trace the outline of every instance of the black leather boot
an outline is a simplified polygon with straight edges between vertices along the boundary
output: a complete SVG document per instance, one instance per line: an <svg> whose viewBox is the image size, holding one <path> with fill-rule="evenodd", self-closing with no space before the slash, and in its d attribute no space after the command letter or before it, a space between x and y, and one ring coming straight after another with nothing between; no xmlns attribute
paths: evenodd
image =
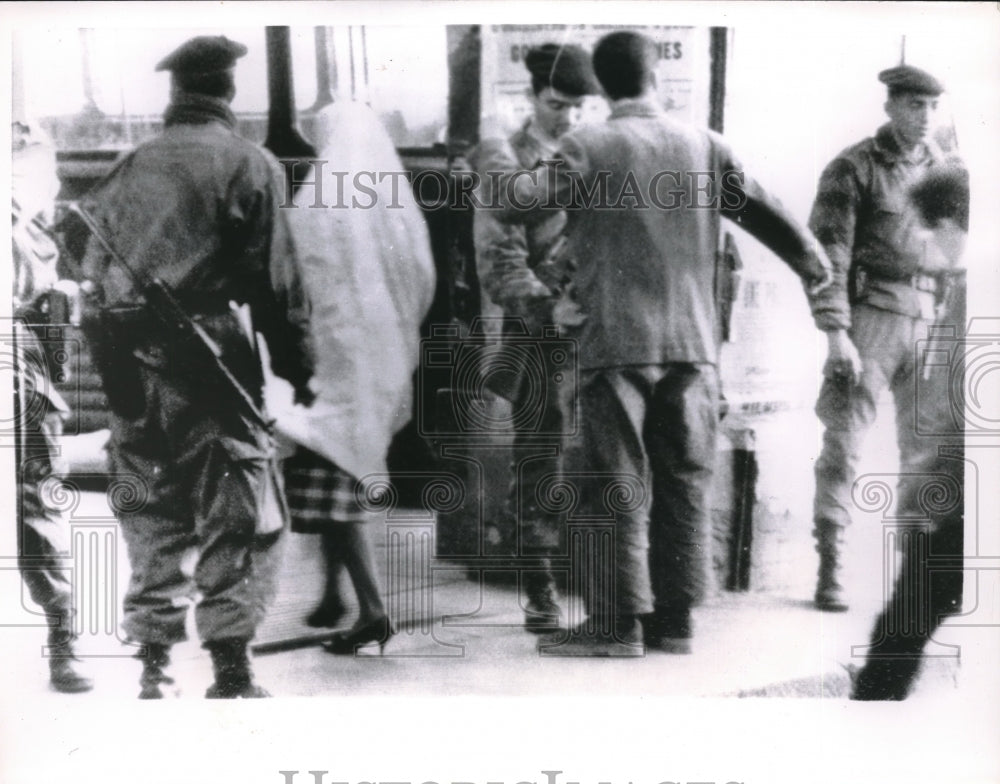
<svg viewBox="0 0 1000 784"><path fill-rule="evenodd" d="M226 639L206 642L205 646L209 649L212 658L215 681L206 691L206 699L232 699L267 698L271 696L266 690L254 684L248 653L248 641L243 639Z"/></svg>
<svg viewBox="0 0 1000 784"><path fill-rule="evenodd" d="M541 567L523 572L523 585L526 597L525 618L524 625L526 630L534 634L544 634L552 632L560 628L561 620L561 610L556 597L555 583L549 563L546 559Z"/></svg>
<svg viewBox="0 0 1000 784"><path fill-rule="evenodd" d="M173 696L177 695L176 690L172 688L175 682L173 678L166 674L166 670L170 663L170 646L157 643L146 643L136 657L143 661L143 669L140 679L141 690L138 699L162 699L169 693Z"/></svg>
<svg viewBox="0 0 1000 784"><path fill-rule="evenodd" d="M70 631L63 628L58 624L49 627L48 642L50 647L49 654L50 686L56 691L63 693L78 693L87 692L93 689L93 681L79 671L80 660L76 657L74 649L75 635Z"/></svg>
<svg viewBox="0 0 1000 784"><path fill-rule="evenodd" d="M680 608L678 609L657 609L652 613L643 617L644 638L647 648L666 653L687 655L692 652L693 625L690 608Z"/></svg>

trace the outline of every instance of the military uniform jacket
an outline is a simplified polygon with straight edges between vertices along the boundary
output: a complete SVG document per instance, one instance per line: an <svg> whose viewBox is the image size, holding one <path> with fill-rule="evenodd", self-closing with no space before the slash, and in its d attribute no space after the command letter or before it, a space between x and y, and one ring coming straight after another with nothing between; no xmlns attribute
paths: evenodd
<svg viewBox="0 0 1000 784"><path fill-rule="evenodd" d="M510 313L518 313L525 304L554 295L562 277L570 271L546 263L563 234L566 226L566 215L562 212L553 212L528 226L502 222L496 210L482 209L476 212L474 221L477 267L481 289L491 302ZM554 144L541 138L529 121L507 141L521 169L530 170L555 152ZM509 170L511 161L487 143L478 149L473 157L475 168L486 185L490 184L489 174Z"/></svg>
<svg viewBox="0 0 1000 784"><path fill-rule="evenodd" d="M825 263L814 253L814 239L791 219L782 206L746 174L721 136L672 121L654 103L644 100L619 101L607 122L582 127L561 138L554 168L540 171L533 185L501 189L505 220L529 221L552 206L562 205L567 211L567 231L578 267L575 279L578 302L587 317L580 340L580 368L587 369L670 363L717 363L719 339L715 297L716 256L720 218L724 213L775 251L810 284L823 279ZM818 323L823 315L813 311ZM723 192L728 179L731 190Z"/></svg>
<svg viewBox="0 0 1000 784"><path fill-rule="evenodd" d="M888 311L914 317L932 318L934 303L933 285L914 285L915 276L932 276L949 268L949 264L921 224L915 208L908 196L909 190L930 168L945 163L945 155L935 143L926 142L923 156L912 163L903 156L890 125L886 124L875 135L844 150L823 171L808 225L823 245L834 267L834 284L818 296L822 305L846 325L850 325L849 308L849 289L854 288L853 304L863 303Z"/></svg>
<svg viewBox="0 0 1000 784"><path fill-rule="evenodd" d="M94 212L107 237L132 267L166 282L190 315L226 313L230 301L251 306L255 328L267 338L275 372L297 385L309 379L311 364L308 342L308 308L303 294L291 238L282 209L283 176L277 161L269 153L235 133L235 118L224 101L190 94L175 101L166 112L164 132L123 157L91 196ZM105 307L142 305L142 297L128 273L109 259L99 243L91 239L84 262L84 274L101 285Z"/></svg>

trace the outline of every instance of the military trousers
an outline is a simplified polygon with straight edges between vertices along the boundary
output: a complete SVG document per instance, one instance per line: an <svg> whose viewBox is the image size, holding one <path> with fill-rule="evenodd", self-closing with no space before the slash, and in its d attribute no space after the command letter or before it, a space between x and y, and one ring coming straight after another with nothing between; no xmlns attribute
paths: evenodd
<svg viewBox="0 0 1000 784"><path fill-rule="evenodd" d="M587 560L570 566L591 584L584 596L589 614L598 618L685 610L700 602L705 590L707 561L705 544L709 492L715 454L718 419L718 382L716 369L710 365L675 363L584 371L581 381L581 409L583 432L582 464L586 478L584 507L589 521L609 524L613 543L611 558L571 549L571 558Z"/></svg>
<svg viewBox="0 0 1000 784"><path fill-rule="evenodd" d="M33 433L24 452L19 470L20 514L18 561L23 580L33 601L46 612L50 626L62 626L68 630L72 622L73 600L70 566L70 534L68 517L51 496L63 492L49 482L58 482L64 473L65 467L58 451L57 441L63 431L63 414L50 409L40 417L37 433Z"/></svg>
<svg viewBox="0 0 1000 784"><path fill-rule="evenodd" d="M568 357L569 352L558 345L539 344L541 350L540 361L532 373L522 368L511 402L513 437L511 448L510 480L506 502L509 530L515 531L518 539L517 555L548 555L565 550L565 515L552 500L553 493L558 493L558 483L565 465L565 454L575 427L575 417L570 409L575 403L575 375L571 357L554 362L551 356Z"/></svg>
<svg viewBox="0 0 1000 784"><path fill-rule="evenodd" d="M945 618L961 611L963 595L964 488L965 476L964 412L952 398L954 382L962 379L965 369L965 347L958 337L964 333L966 318L964 281L945 297L945 314L934 327L939 335L922 355L925 361L917 366L919 389L916 406L918 449L910 460L915 472L902 489L901 506L914 514L904 525L910 529L905 538L899 531L901 564L892 593L873 628L867 660L855 683L854 696L863 699L905 699L919 672L921 658L935 631Z"/></svg>
<svg viewBox="0 0 1000 784"><path fill-rule="evenodd" d="M285 517L270 435L240 416L235 405L228 406L204 393L196 395L190 386L158 368L142 365L139 369L144 400L136 417L113 415L111 443L112 468L125 481L137 481L138 492L115 508L129 552L131 579L125 596L123 627L130 639L145 643L172 644L186 639L185 623L189 601L196 598L195 618L198 634L204 642L230 638L251 639L275 593L275 571L279 556L279 540ZM192 548L197 552L192 575L184 569L185 557Z"/></svg>
<svg viewBox="0 0 1000 784"><path fill-rule="evenodd" d="M848 379L824 378L815 411L825 428L821 453L815 465L816 491L814 502L814 533L818 536L849 525L853 506L852 493L864 439L875 420L879 398L888 387L895 402L896 434L900 457L897 490L897 514L904 515L913 512L906 506L916 495L908 486L914 479L927 448L918 432L916 415L918 374L916 361L919 342L927 339L930 322L860 304L853 308L850 336L859 353L863 368L861 381L853 386Z"/></svg>

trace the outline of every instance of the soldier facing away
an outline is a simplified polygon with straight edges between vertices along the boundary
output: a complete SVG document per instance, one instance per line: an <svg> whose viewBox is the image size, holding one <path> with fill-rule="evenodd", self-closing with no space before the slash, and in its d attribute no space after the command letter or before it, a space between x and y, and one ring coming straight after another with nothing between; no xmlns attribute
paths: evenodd
<svg viewBox="0 0 1000 784"><path fill-rule="evenodd" d="M830 282L829 263L813 238L745 171L721 136L687 126L668 117L656 101L655 44L642 34L624 31L605 35L594 48L594 71L613 108L607 121L563 135L552 165L501 189L504 219L526 224L554 206L565 207L571 247L577 260L576 285L584 321L580 338L581 402L583 438L584 507L590 519L608 518L608 509L614 510L611 552L586 573L589 620L572 630L561 650L586 654L631 655L645 647L677 655L692 652L693 609L704 593L703 545L718 423L718 335L715 296L716 251L721 217L729 217L771 248L797 273L810 293L820 290ZM638 478L637 503L630 507L608 498L609 478ZM665 190L707 172L711 188L706 195L689 188L675 204L667 200ZM826 315L814 299L813 314L818 327L827 328ZM741 183L736 198L727 201L726 181ZM603 185L607 200L590 198ZM669 186L664 174L677 174Z"/></svg>
<svg viewBox="0 0 1000 784"><path fill-rule="evenodd" d="M124 602L124 628L131 639L145 646L140 698L160 698L171 681L165 671L172 645L185 639L186 606L180 601L194 590L181 567L182 554L194 544L199 552L193 580L200 596L194 613L199 636L211 654L216 679L205 695L212 698L269 697L253 680L247 647L274 594L274 570L285 511L270 431L248 415L231 393L170 338L150 306L149 292L126 267L167 284L183 309L218 348L233 377L259 406L262 396L262 377L254 336L260 330L270 344L273 370L306 396L312 363L306 346L307 313L281 204L283 190L280 167L272 156L235 133L233 65L247 48L221 36L190 39L156 66L171 73L171 101L165 113L163 133L125 156L89 198L107 244L92 235L83 266L97 289L91 318L94 352L112 408L112 460L114 471L137 474L145 484L146 499L139 509L118 510L133 572ZM254 323L247 324L245 305Z"/></svg>

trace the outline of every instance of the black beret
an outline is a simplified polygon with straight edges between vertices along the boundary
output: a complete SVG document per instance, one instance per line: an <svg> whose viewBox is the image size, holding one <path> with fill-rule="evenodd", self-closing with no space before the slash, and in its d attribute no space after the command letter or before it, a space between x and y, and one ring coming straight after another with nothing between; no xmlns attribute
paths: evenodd
<svg viewBox="0 0 1000 784"><path fill-rule="evenodd" d="M247 53L247 47L240 43L232 41L223 36L198 36L187 41L158 63L155 70L162 71L193 73L207 73L226 70L232 67L236 60Z"/></svg>
<svg viewBox="0 0 1000 784"><path fill-rule="evenodd" d="M549 43L530 49L525 56L525 64L532 76L534 82L573 96L594 95L600 92L593 70L590 56L582 47L572 44L560 45Z"/></svg>
<svg viewBox="0 0 1000 784"><path fill-rule="evenodd" d="M878 79L889 87L890 91L897 92L908 92L936 96L944 92L944 86L934 77L925 71L909 65L902 65L884 70L879 73Z"/></svg>

